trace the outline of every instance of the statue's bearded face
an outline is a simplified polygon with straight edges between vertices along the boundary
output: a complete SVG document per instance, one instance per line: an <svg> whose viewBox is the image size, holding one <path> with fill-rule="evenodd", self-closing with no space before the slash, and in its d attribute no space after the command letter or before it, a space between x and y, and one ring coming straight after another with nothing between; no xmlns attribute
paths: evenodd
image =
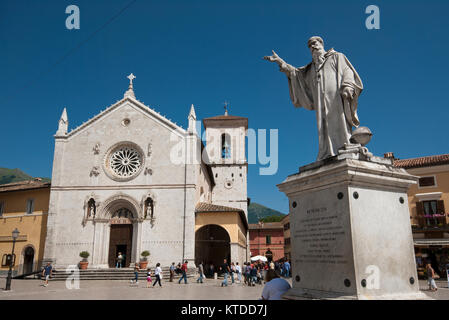
<svg viewBox="0 0 449 320"><path fill-rule="evenodd" d="M320 40L315 39L310 42L309 46L310 52L311 50L312 57L320 56L324 54L325 52L323 44L319 41Z"/></svg>
<svg viewBox="0 0 449 320"><path fill-rule="evenodd" d="M317 65L321 65L324 61L324 56L325 52L323 44L318 39L314 39L310 41L309 42L309 47L312 55L312 59L316 66Z"/></svg>

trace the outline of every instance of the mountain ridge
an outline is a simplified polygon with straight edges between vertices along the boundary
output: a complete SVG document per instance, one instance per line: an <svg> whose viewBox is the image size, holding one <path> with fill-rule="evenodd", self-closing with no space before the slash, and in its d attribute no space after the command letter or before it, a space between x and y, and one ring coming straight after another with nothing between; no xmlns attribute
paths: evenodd
<svg viewBox="0 0 449 320"><path fill-rule="evenodd" d="M0 185L16 182L31 180L35 178L31 176L21 170L17 168L13 169L5 168L1 168L0 166ZM40 178L45 182L50 182L50 178Z"/></svg>
<svg viewBox="0 0 449 320"><path fill-rule="evenodd" d="M285 217L285 214L279 211L270 208L260 204L259 203L251 202L249 207L248 208L248 223L253 224L253 223L257 223L262 219L273 216Z"/></svg>

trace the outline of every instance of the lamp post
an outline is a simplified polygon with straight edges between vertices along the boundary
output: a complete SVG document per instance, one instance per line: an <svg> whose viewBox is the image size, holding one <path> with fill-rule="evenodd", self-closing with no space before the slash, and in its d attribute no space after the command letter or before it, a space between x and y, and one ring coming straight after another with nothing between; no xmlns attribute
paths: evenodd
<svg viewBox="0 0 449 320"><path fill-rule="evenodd" d="M9 264L9 268L8 275L7 277L5 290L7 291L11 290L12 269L13 263L13 261L15 265L14 253L15 243L20 233L16 227L15 229L12 233L13 244L12 249L11 259Z"/></svg>

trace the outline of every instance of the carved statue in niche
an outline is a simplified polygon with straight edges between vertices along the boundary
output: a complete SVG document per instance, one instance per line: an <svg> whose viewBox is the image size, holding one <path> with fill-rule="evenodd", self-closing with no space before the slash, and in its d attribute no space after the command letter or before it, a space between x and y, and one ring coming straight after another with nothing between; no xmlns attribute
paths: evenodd
<svg viewBox="0 0 449 320"><path fill-rule="evenodd" d="M147 198L145 201L144 210L144 218L146 219L148 218L153 219L154 208L153 201L151 198Z"/></svg>
<svg viewBox="0 0 449 320"><path fill-rule="evenodd" d="M96 204L94 199L92 197L88 202L87 216L88 218L93 217L95 217L96 213Z"/></svg>

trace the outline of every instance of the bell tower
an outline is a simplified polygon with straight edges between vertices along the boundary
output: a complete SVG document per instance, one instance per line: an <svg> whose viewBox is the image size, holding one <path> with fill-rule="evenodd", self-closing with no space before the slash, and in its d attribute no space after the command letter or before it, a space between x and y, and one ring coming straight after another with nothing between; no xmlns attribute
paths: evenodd
<svg viewBox="0 0 449 320"><path fill-rule="evenodd" d="M212 193L212 204L221 205L240 209L244 210L247 217L247 168L245 137L248 126L248 119L243 117L228 115L227 104L225 104L225 114L223 115L203 119L203 123L206 133L206 148L215 183Z"/></svg>

